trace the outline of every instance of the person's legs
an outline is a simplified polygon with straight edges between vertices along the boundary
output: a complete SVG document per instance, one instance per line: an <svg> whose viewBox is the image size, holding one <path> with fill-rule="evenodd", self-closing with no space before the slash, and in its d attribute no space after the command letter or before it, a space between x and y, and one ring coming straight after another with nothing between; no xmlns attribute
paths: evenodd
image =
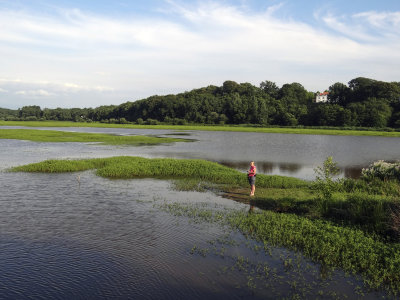
<svg viewBox="0 0 400 300"><path fill-rule="evenodd" d="M250 178L249 176L249 182L251 186L251 189L250 196L254 196L255 188L255 179L252 175Z"/></svg>

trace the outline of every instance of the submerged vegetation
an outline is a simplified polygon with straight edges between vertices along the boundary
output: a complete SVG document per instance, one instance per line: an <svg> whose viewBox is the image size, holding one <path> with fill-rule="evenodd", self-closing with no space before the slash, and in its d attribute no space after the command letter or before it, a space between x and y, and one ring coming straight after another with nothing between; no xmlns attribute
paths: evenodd
<svg viewBox="0 0 400 300"><path fill-rule="evenodd" d="M96 133L89 133L71 132L48 130L20 129L0 129L0 139L11 139L26 140L40 142L73 142L94 143L98 143L116 145L140 145L166 143L184 141L183 139L169 138L162 138L147 136L125 136Z"/></svg>
<svg viewBox="0 0 400 300"><path fill-rule="evenodd" d="M252 198L248 197L249 190L246 175L238 171L213 162L200 160L160 159L149 159L138 157L114 157L82 160L50 160L39 163L16 167L10 171L35 172L71 172L96 169L97 175L112 179L121 179L152 177L175 180L175 187L180 190L195 190L202 191L212 188L233 199L246 201L268 211L255 211L251 213L235 212L226 215L219 211L193 211L189 208L183 208L177 204L169 209L178 213L211 221L223 222L258 240L271 245L283 246L296 251L301 251L304 255L329 267L340 268L348 272L362 274L368 286L375 289L386 287L394 293L398 293L400 284L400 228L400 184L398 180L384 180L370 176L356 180L352 179L332 180L336 166L330 157L318 170L320 175L316 183L289 177L258 174L256 196Z"/></svg>
<svg viewBox="0 0 400 300"><path fill-rule="evenodd" d="M250 237L262 242L266 252L272 246L282 246L295 251L301 251L305 256L321 263L324 267L333 268L340 268L347 272L355 274L363 274L366 285L373 290L385 287L391 292L395 294L399 293L400 272L400 245L382 242L360 230L339 226L323 220L312 220L291 214L285 214L268 211L253 212L235 211L225 212L195 207L177 203L164 204L163 208L177 215L185 215L198 221L215 222L225 225L229 225Z"/></svg>

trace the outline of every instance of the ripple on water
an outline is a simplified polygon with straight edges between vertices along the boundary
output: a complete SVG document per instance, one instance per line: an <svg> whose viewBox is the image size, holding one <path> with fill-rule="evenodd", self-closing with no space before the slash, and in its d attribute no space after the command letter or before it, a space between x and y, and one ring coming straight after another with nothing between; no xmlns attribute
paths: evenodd
<svg viewBox="0 0 400 300"><path fill-rule="evenodd" d="M256 253L249 248L257 242L247 241L240 233L231 233L230 237L226 238L226 229L215 224L193 223L190 218L175 216L158 208L160 204L174 202L192 204L199 203L200 207L242 209L246 205L221 198L210 193L180 192L171 190L169 182L151 179L131 180L109 180L95 176L93 171L80 173L80 185L76 178L77 174L44 174L0 173L0 184L3 188L0 194L0 298L11 299L33 298L38 299L188 299L229 299L253 298L257 299L274 298L278 295L289 296L294 293L286 281L296 280L302 273L286 270L282 262L282 256L294 255L287 250L276 248L274 255L270 256L262 252ZM263 281L257 282L257 289L252 288L249 281L253 271L249 266L243 270L237 267L238 256L248 257L256 264L260 261L275 270L266 287ZM338 282L333 291L341 292L349 287L348 280L340 273L333 281L320 279L318 266L306 261L305 264L315 271L309 273L310 282L315 281L327 291ZM214 241L232 239L238 243L232 245ZM225 255L218 254L222 248L225 248ZM357 296L351 290L348 295ZM359 280L350 279L358 284ZM314 289L310 295L316 295Z"/></svg>

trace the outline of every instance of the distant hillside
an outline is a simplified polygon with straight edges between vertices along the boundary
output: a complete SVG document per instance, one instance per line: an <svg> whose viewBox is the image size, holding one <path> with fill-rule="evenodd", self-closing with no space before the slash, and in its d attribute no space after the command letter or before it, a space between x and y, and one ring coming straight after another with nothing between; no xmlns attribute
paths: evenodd
<svg viewBox="0 0 400 300"><path fill-rule="evenodd" d="M249 83L237 83L233 81L225 81L222 86L209 86L174 95L154 96L145 99L132 102L127 102L120 105L101 106L96 108L50 109L42 109L37 106L26 106L16 111L4 109L0 109L0 119L88 121L96 121L118 123L156 124L160 123L177 124L197 123L204 124L247 124L293 126L299 125L314 126L373 127L379 128L388 127L400 128L400 82L386 82L360 77L352 80L347 84L335 83L329 87L327 102L314 103L317 93L308 91L299 83L284 84L281 88L271 81L264 81L257 87Z"/></svg>

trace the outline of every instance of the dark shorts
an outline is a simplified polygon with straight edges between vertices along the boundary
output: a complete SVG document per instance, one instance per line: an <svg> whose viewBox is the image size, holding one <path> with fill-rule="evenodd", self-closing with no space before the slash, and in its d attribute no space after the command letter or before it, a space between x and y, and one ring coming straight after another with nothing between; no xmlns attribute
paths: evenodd
<svg viewBox="0 0 400 300"><path fill-rule="evenodd" d="M256 180L255 176L248 176L248 180L250 185L255 185L255 178Z"/></svg>

